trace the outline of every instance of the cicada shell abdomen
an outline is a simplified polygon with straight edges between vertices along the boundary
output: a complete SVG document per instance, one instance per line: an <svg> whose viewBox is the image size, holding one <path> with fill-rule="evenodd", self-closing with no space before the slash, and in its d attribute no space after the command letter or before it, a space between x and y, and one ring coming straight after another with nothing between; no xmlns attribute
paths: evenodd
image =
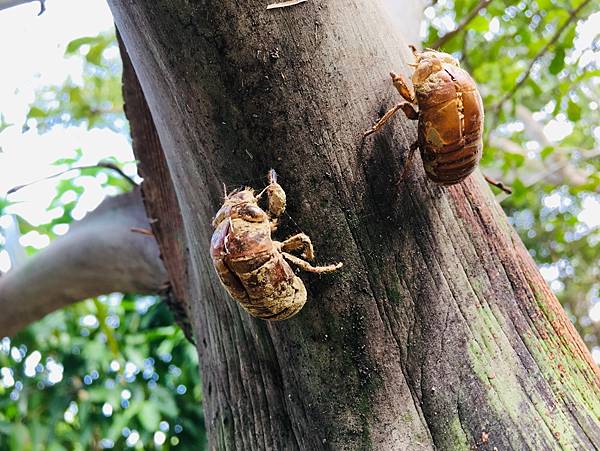
<svg viewBox="0 0 600 451"><path fill-rule="evenodd" d="M481 98L475 83L466 71L452 64L442 63L442 69L430 75L433 79L414 85L419 109L418 140L426 175L433 181L445 185L452 185L460 182L473 172L482 156L482 142L484 110Z"/></svg>

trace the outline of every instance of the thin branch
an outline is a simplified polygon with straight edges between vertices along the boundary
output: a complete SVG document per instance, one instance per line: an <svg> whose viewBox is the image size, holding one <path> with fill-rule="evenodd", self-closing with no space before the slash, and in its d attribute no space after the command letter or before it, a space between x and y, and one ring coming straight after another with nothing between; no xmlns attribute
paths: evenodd
<svg viewBox="0 0 600 451"><path fill-rule="evenodd" d="M129 182L134 188L138 185L133 179L123 172L121 168L111 162L101 161L96 164L92 165L80 166L70 168L65 170L40 179L35 180L29 183L16 186L12 188L7 191L7 195L11 194L31 185L39 182L60 176L71 171L78 170L101 168L105 168L113 170L116 172Z"/></svg>
<svg viewBox="0 0 600 451"><path fill-rule="evenodd" d="M122 177L126 180L134 187L138 186L138 184L129 176L123 172L123 170L113 163L109 162L104 162L100 161L96 166L105 168L110 169L118 173Z"/></svg>
<svg viewBox="0 0 600 451"><path fill-rule="evenodd" d="M153 232L150 229L146 228L135 227L131 227L130 230L130 231L135 233L139 233L143 235L150 236L154 236Z"/></svg>
<svg viewBox="0 0 600 451"><path fill-rule="evenodd" d="M0 10L6 9L23 4L34 2L39 2L40 4L40 11L38 14L38 16L44 13L45 9L46 11L45 2L47 0L0 0Z"/></svg>
<svg viewBox="0 0 600 451"><path fill-rule="evenodd" d="M32 322L55 310L81 300L116 291L130 293L160 293L168 281L168 276L164 267L156 240L144 234L132 233L132 229L146 230L150 228L139 188L134 191L105 199L100 206L80 220L72 223L67 234L56 239L50 245L0 277L0 336L11 336Z"/></svg>
<svg viewBox="0 0 600 451"><path fill-rule="evenodd" d="M545 55L553 44L557 41L568 26L572 22L576 19L578 14L591 0L585 0L575 9L571 11L567 19L546 44L533 58L527 68L522 74L517 82L510 91L507 92L498 102L493 108L494 112L498 112L504 103L515 94L515 93L525 82L529 77L536 62Z"/></svg>
<svg viewBox="0 0 600 451"><path fill-rule="evenodd" d="M486 182L498 188L504 192L509 195L513 193L511 188L500 181L498 181L484 174L484 178Z"/></svg>
<svg viewBox="0 0 600 451"><path fill-rule="evenodd" d="M436 49L441 47L447 42L460 32L477 16L479 12L490 4L492 0L481 0L474 9L470 11L468 15L463 18L463 19L455 29L438 38L438 40L432 44L432 48Z"/></svg>

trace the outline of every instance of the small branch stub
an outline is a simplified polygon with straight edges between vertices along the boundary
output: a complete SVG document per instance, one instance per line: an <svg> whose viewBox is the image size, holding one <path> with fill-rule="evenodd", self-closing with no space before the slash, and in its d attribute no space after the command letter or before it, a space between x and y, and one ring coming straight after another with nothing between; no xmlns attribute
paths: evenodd
<svg viewBox="0 0 600 451"><path fill-rule="evenodd" d="M6 9L23 4L35 2L40 2L40 10L38 16L42 15L46 11L45 2L47 0L0 0L0 10Z"/></svg>
<svg viewBox="0 0 600 451"><path fill-rule="evenodd" d="M308 0L288 0L290 1L286 1L277 3L269 4L266 9L268 10L271 9L275 9L288 7L296 5L302 3L306 2Z"/></svg>

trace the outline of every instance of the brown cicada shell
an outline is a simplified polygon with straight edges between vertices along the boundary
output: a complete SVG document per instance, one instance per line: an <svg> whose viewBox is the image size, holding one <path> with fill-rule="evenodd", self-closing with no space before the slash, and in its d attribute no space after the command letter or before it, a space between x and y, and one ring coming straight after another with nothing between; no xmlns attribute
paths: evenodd
<svg viewBox="0 0 600 451"><path fill-rule="evenodd" d="M295 275L288 262L292 263L307 271L320 273L333 271L341 267L341 263L334 265L315 267L304 260L289 253L300 250L304 258L310 260L315 256L310 238L302 233L293 236L282 242L272 240L271 232L275 230L278 219L285 209L286 203L285 193L276 180L275 171L271 170L269 174L269 185L257 196L250 187L226 195L224 203L213 220L214 231L211 242L211 256L216 271L222 283L231 296L240 303L245 310L253 316L268 320L282 320L292 317L303 307L307 299L307 292L301 279ZM264 192L267 196L268 213L257 204Z"/></svg>
<svg viewBox="0 0 600 451"><path fill-rule="evenodd" d="M429 50L420 52L411 46L416 59L415 70L412 76L413 92L402 76L391 73L393 84L407 102L402 102L391 109L370 129L364 134L366 136L376 131L398 111L403 110L409 119L418 120L418 140L412 145L406 168L410 162L416 148L420 149L426 175L433 181L443 185L452 185L460 182L473 172L482 156L482 141L484 110L482 101L475 83L468 73L459 67L459 63L450 54Z"/></svg>

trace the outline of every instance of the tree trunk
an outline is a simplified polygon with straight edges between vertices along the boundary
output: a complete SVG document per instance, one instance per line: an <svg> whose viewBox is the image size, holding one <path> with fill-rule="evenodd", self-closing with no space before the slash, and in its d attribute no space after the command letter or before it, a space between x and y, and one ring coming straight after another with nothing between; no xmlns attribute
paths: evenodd
<svg viewBox="0 0 600 451"><path fill-rule="evenodd" d="M427 181L418 161L401 184L397 184L410 143L415 140L416 126L403 118L396 119L371 140L361 141L362 132L397 98L389 80L390 69L409 74L407 41L387 23L378 3L371 0L310 0L294 7L266 10L266 2L156 0L152 2L108 0L145 95L166 157L161 173L171 177L182 216L178 232L190 254L170 255L158 237L172 281L186 280L180 289L187 299L201 363L205 414L212 449L380 449L593 449L600 441L600 373L478 173L455 187L441 188ZM223 185L264 187L264 174L273 166L288 194L289 217L276 233L280 239L300 230L312 236L319 262L344 261L344 269L325 276L302 275L309 292L309 302L293 320L270 323L251 318L224 292L212 267L209 252L211 220L222 201ZM146 182L162 180L141 148L137 154L145 168ZM165 199L157 189L157 199L146 193L146 206ZM171 218L154 207L159 223ZM186 268L187 279L171 268Z"/></svg>

